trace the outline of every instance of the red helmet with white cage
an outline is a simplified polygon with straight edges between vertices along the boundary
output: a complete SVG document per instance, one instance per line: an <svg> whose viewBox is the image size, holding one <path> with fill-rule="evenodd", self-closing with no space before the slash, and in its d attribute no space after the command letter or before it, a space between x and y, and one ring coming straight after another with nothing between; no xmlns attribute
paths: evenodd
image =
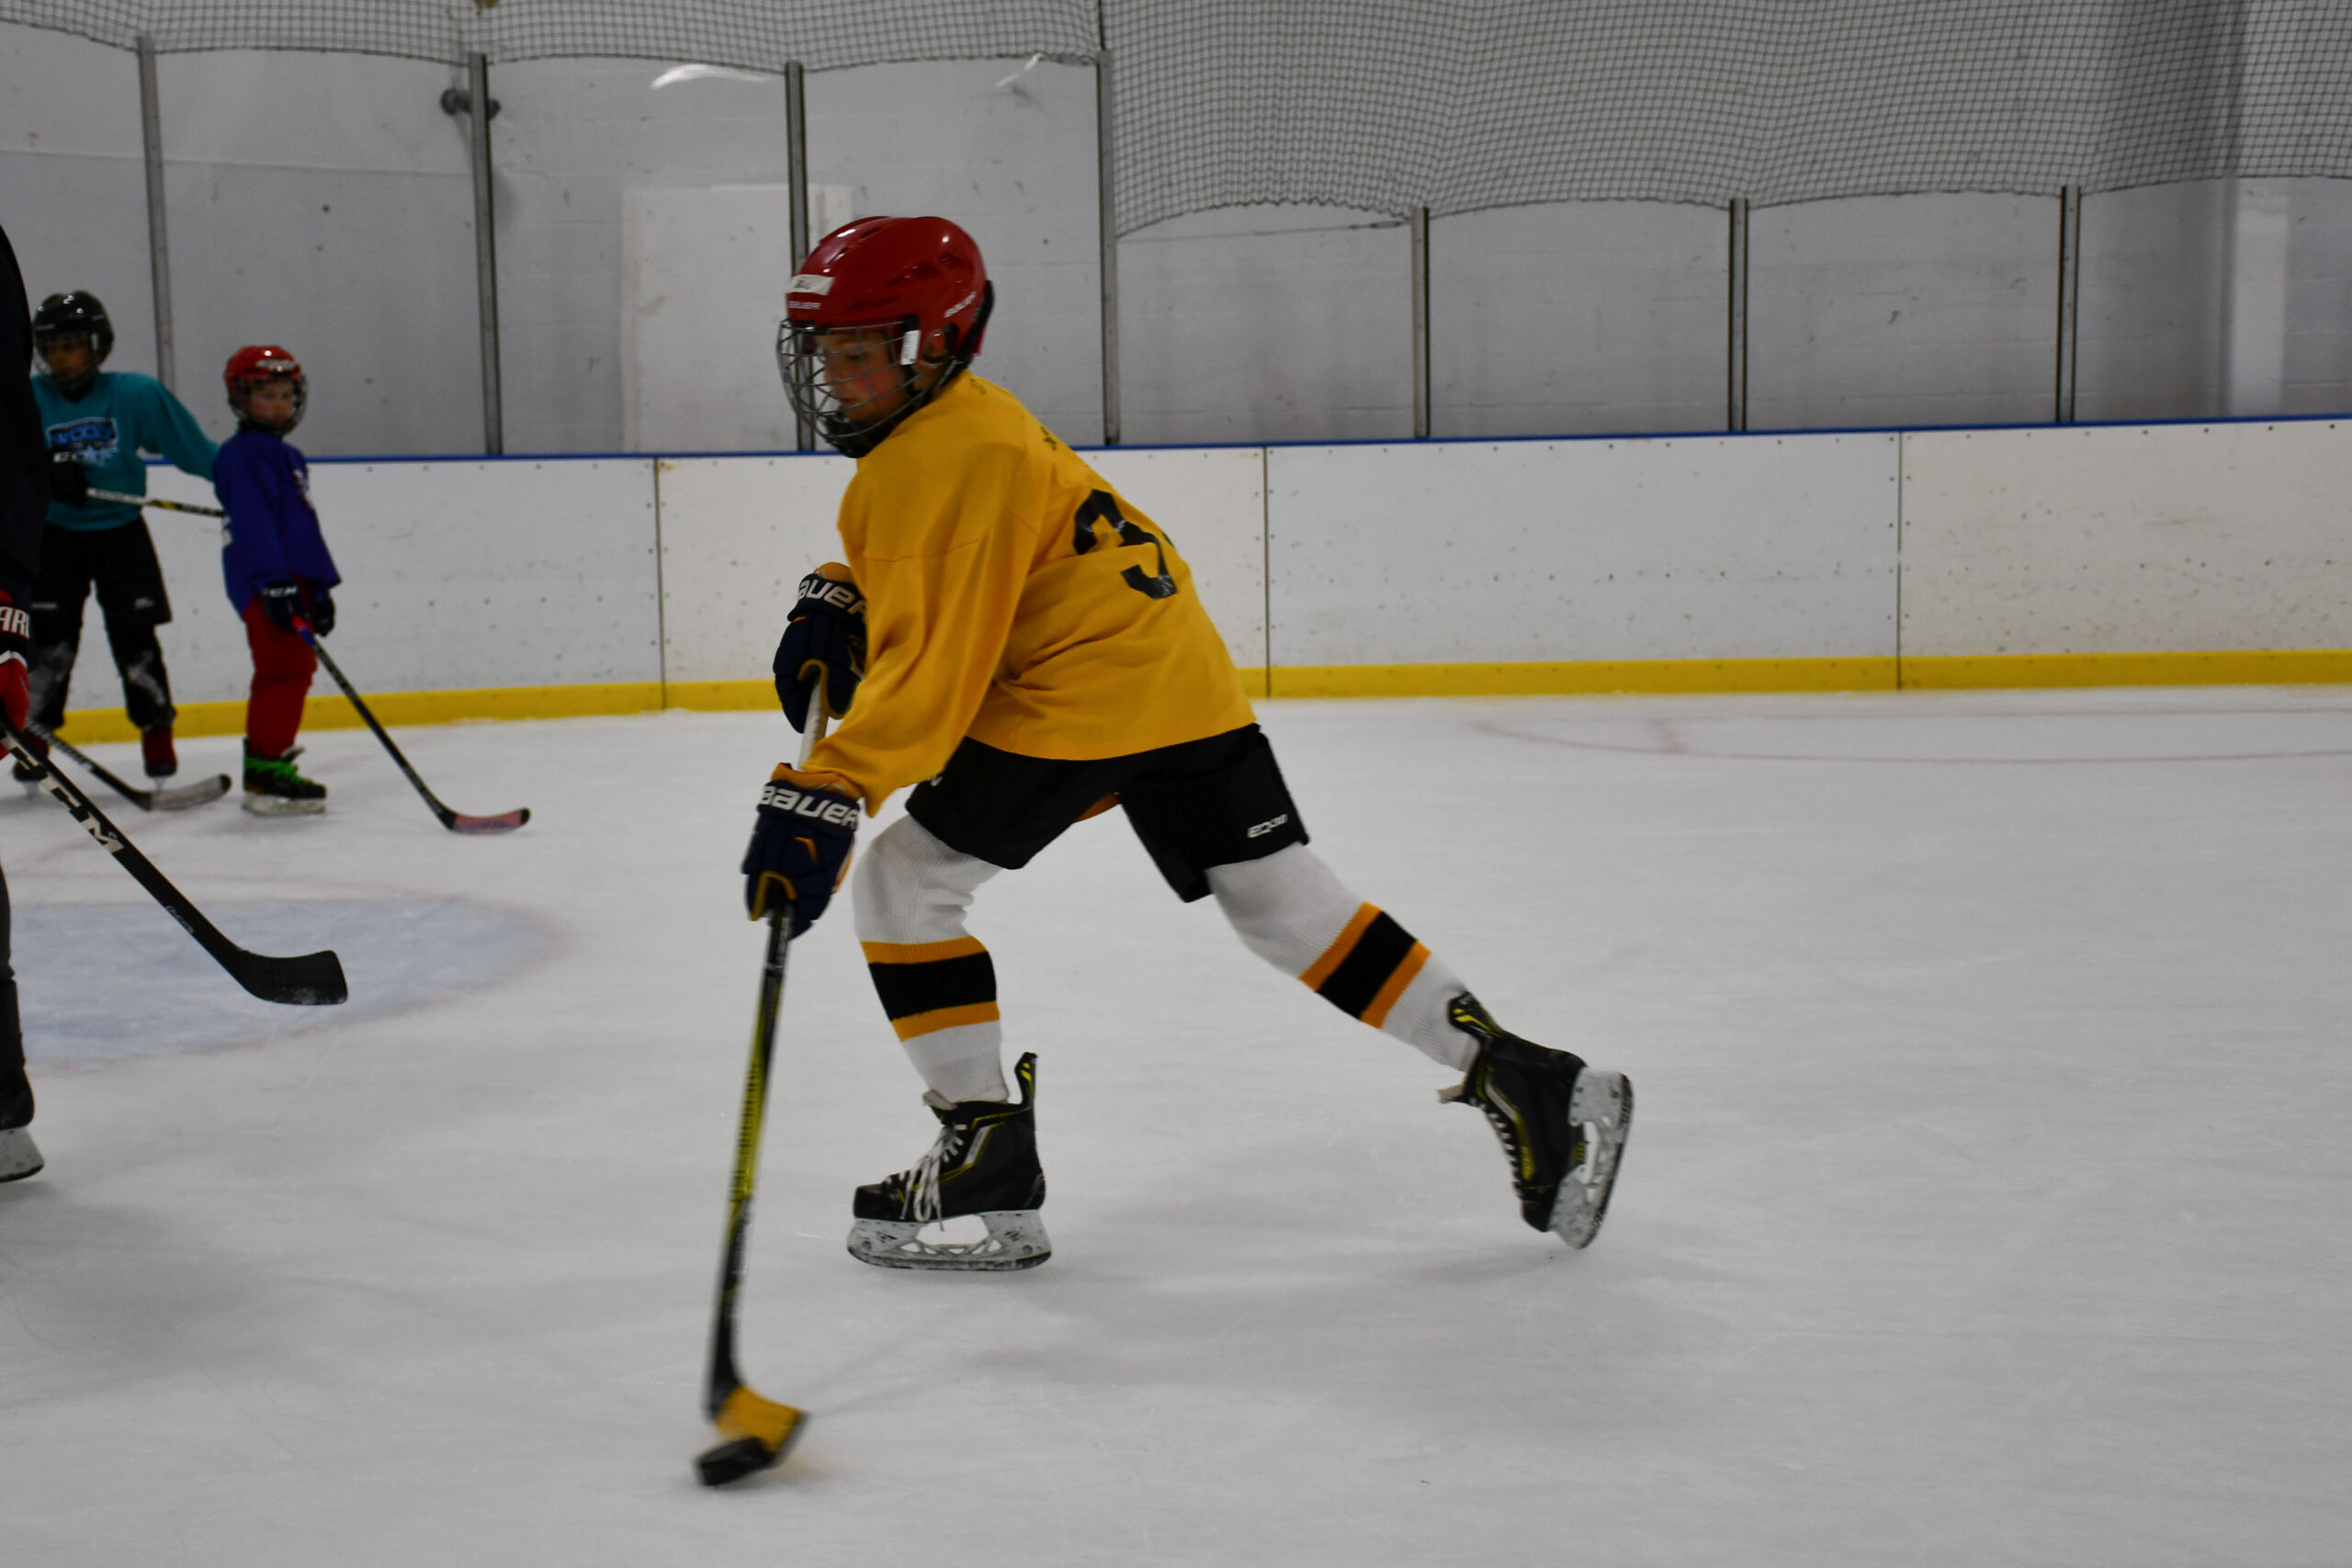
<svg viewBox="0 0 2352 1568"><path fill-rule="evenodd" d="M994 297L978 245L963 229L944 219L876 217L858 220L828 234L810 253L790 282L776 345L779 362L791 404L830 442L853 457L870 451L908 416L944 391L979 350Z"/></svg>

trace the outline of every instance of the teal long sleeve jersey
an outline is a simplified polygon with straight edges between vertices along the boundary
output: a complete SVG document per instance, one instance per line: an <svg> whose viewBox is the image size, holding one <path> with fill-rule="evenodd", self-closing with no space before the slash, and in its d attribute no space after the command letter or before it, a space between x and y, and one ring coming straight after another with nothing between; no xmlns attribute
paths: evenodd
<svg viewBox="0 0 2352 1568"><path fill-rule="evenodd" d="M80 400L68 400L46 373L33 377L33 388L51 456L67 455L86 467L91 487L142 496L148 491L142 451L162 455L183 471L209 481L217 446L207 438L186 406L155 378L134 372L101 372ZM51 502L47 513L48 524L84 532L120 527L140 518L140 508L124 502L93 502L76 508Z"/></svg>

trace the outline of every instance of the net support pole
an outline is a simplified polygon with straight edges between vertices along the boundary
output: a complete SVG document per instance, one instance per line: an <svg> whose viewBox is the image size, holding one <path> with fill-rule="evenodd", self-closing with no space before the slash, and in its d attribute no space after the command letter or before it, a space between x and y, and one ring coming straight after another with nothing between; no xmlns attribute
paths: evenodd
<svg viewBox="0 0 2352 1568"><path fill-rule="evenodd" d="M472 128L470 155L477 266L484 451L492 456L503 453L502 397L494 231L493 177L490 134L492 114L486 54L475 53L468 57L469 107Z"/></svg>
<svg viewBox="0 0 2352 1568"><path fill-rule="evenodd" d="M1750 205L1747 198L1734 198L1730 203L1727 397L1726 429L1738 433L1747 428L1749 254Z"/></svg>
<svg viewBox="0 0 2352 1568"><path fill-rule="evenodd" d="M1106 446L1118 446L1122 439L1116 209L1114 175L1114 127L1112 58L1107 47L1099 52L1095 63L1097 96L1098 191L1103 441Z"/></svg>
<svg viewBox="0 0 2352 1568"><path fill-rule="evenodd" d="M2061 188L2054 422L2063 423L2075 422L2082 207L2083 186L2071 185Z"/></svg>
<svg viewBox="0 0 2352 1568"><path fill-rule="evenodd" d="M166 389L176 390L175 334L171 291L157 54L153 38L141 34L135 39L141 115L157 378Z"/></svg>
<svg viewBox="0 0 2352 1568"><path fill-rule="evenodd" d="M809 197L804 67L798 61L787 62L785 70L787 125L787 173L789 212L789 241L795 268L808 256L811 243L809 230ZM815 450L815 432L809 421L796 409L796 442L798 451Z"/></svg>
<svg viewBox="0 0 2352 1568"><path fill-rule="evenodd" d="M1415 439L1428 439L1431 434L1431 394L1430 304L1430 214L1427 207L1415 207L1408 222L1411 254L1410 276L1411 305L1411 355L1413 432Z"/></svg>

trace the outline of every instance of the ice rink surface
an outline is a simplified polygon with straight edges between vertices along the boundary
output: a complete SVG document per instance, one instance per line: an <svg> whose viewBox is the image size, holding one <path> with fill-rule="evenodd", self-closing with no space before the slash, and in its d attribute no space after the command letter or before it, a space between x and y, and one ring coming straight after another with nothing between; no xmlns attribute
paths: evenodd
<svg viewBox="0 0 2352 1568"><path fill-rule="evenodd" d="M335 944L354 986L343 1010L274 1010L245 999L46 798L0 801L46 1173L0 1190L0 1558L14 1567L797 1564L2342 1564L2352 1546L2352 694L2325 689L1267 705L1263 713L1319 852L1462 972L1508 1026L1630 1072L1641 1109L1608 1227L1583 1254L1522 1227L1484 1120L1433 1098L1451 1077L1246 955L1211 904L1178 905L1114 813L982 890L973 928L994 950L1012 1043L1036 1051L1054 1259L1025 1275L928 1276L863 1268L842 1251L851 1187L914 1162L933 1131L837 910L793 954L742 1325L746 1375L813 1418L787 1465L724 1494L695 1484L699 1382L760 948L734 874L758 784L792 739L773 715L685 716L408 730L401 740L442 797L470 812L531 806L531 825L503 840L443 833L363 731L314 734L306 767L334 791L325 818L262 821L234 808L118 819L234 939L277 953ZM226 739L184 746L190 775L231 765Z"/></svg>

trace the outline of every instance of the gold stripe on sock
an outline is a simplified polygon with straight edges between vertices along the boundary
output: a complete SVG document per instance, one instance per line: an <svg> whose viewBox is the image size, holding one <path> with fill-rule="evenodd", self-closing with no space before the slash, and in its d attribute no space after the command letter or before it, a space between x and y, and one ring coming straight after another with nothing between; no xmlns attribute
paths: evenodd
<svg viewBox="0 0 2352 1568"><path fill-rule="evenodd" d="M910 943L866 942L861 943L865 960L870 964L918 964L967 956L987 951L978 938L967 936L939 942Z"/></svg>
<svg viewBox="0 0 2352 1568"><path fill-rule="evenodd" d="M1361 1016L1363 1022L1379 1029L1394 1007L1430 957L1430 951L1417 941Z"/></svg>
<svg viewBox="0 0 2352 1568"><path fill-rule="evenodd" d="M1366 903L1361 906L1331 944L1299 977L1302 983L1311 989L1318 988L1347 957L1364 932L1381 912L1375 906Z"/></svg>
<svg viewBox="0 0 2352 1568"><path fill-rule="evenodd" d="M939 1009L894 1020L893 1026L901 1042L947 1029L982 1022L999 1021L1001 1015L997 1002L988 1002Z"/></svg>

